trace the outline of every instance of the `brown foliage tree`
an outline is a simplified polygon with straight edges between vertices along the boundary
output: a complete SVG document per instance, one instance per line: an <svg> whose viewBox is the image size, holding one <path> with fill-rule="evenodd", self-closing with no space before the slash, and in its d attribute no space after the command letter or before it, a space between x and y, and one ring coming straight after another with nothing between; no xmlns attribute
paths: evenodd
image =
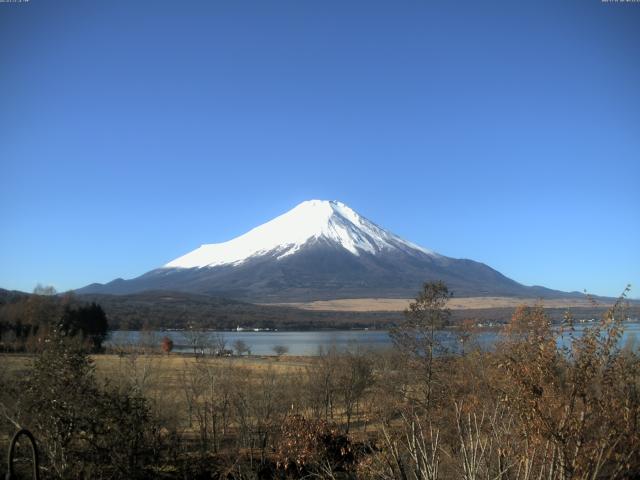
<svg viewBox="0 0 640 480"><path fill-rule="evenodd" d="M173 340L166 336L162 339L161 345L162 351L167 354L169 354L172 350L174 345Z"/></svg>
<svg viewBox="0 0 640 480"><path fill-rule="evenodd" d="M278 467L294 478L306 478L306 474L311 478L334 478L333 473L339 471L349 471L354 465L354 453L350 439L346 436L339 433L338 428L322 420L310 420L301 415L287 415L281 426L279 440L275 446L275 457Z"/></svg>
<svg viewBox="0 0 640 480"><path fill-rule="evenodd" d="M625 291L619 302L605 315L599 325L583 330L580 334L570 325L568 332L571 347L559 348L549 321L541 307L520 307L516 312L510 330L518 334L519 340L511 338L505 345L500 367L506 374L501 387L504 401L516 412L518 421L516 427L522 438L527 438L527 446L518 453L520 460L530 462L534 454L546 459L539 464L541 474L548 478L619 478L627 472L640 470L640 397L638 393L640 360L634 352L622 352L618 346L622 330L622 320L625 316L622 306Z"/></svg>

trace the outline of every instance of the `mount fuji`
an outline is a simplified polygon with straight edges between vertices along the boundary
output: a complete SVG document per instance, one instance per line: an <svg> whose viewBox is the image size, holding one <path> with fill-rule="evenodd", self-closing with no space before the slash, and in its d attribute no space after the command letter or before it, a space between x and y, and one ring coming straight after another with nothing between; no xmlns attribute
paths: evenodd
<svg viewBox="0 0 640 480"><path fill-rule="evenodd" d="M348 298L412 298L426 280L441 280L445 282L457 297L472 296L561 297L575 295L539 287L528 287L510 279L486 265L472 260L450 258L407 241L368 220L341 202L334 201L310 200L230 241L214 244L206 244L147 273L129 280L117 279L106 284L92 284L76 291L80 293L128 294L151 290L179 291L228 297L259 302L279 302L324 300Z"/></svg>

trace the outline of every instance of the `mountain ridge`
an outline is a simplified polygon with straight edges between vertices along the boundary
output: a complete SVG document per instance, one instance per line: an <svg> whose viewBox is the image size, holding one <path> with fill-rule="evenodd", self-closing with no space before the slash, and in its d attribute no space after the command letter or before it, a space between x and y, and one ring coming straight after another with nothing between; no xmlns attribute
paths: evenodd
<svg viewBox="0 0 640 480"><path fill-rule="evenodd" d="M425 281L442 279L457 296L504 296L552 298L583 295L575 292L567 293L536 286L524 286L485 264L472 260L447 257L403 239L379 226L338 201L310 200L238 237L223 243L202 245L194 250L138 277L129 280L117 279L106 284L92 284L76 291L84 293L128 294L152 290L173 290L263 302L300 301L377 297L396 298L413 297Z"/></svg>

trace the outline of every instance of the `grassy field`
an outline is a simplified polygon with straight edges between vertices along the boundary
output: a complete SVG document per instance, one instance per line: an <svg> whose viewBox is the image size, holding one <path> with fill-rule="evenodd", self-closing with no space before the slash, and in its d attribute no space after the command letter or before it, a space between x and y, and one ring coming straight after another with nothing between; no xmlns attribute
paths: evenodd
<svg viewBox="0 0 640 480"><path fill-rule="evenodd" d="M176 422L182 425L187 433L191 422L185 417L188 409L186 394L193 394L193 390L204 372L233 372L233 382L240 384L236 379L241 379L250 387L270 375L281 380L294 382L297 377L304 374L313 361L313 357L275 356L252 356L220 358L216 357L200 357L196 358L192 355L150 353L152 354L132 354L123 355L103 354L91 356L95 366L96 377L101 384L116 388L134 389L145 396L161 412L170 412ZM0 384L4 381L13 382L25 377L36 358L36 355L22 354L0 354ZM0 443L6 443L7 437Z"/></svg>
<svg viewBox="0 0 640 480"><path fill-rule="evenodd" d="M98 377L112 381L127 375L132 375L137 367L145 367L154 370L154 376L159 376L166 384L175 385L181 373L196 365L215 366L231 366L255 372L271 369L280 374L286 375L299 373L311 364L313 357L295 356L284 356L279 358L275 356L251 356L222 358L214 357L200 357L196 359L193 355L173 354L146 354L121 356L114 354L92 355ZM30 354L0 354L0 365L4 373L17 377L26 373L36 357Z"/></svg>
<svg viewBox="0 0 640 480"><path fill-rule="evenodd" d="M360 299L340 299L334 300L276 304L282 306L286 306L316 311L343 311L364 312L385 311L394 312L403 311L415 299L365 298ZM530 298L492 297L469 297L467 298L452 298L448 303L448 308L456 310L504 308L514 308L523 304L535 305L540 299ZM546 299L542 302L546 308L554 308L591 307L593 303L586 299ZM608 307L612 303L598 303L602 307Z"/></svg>

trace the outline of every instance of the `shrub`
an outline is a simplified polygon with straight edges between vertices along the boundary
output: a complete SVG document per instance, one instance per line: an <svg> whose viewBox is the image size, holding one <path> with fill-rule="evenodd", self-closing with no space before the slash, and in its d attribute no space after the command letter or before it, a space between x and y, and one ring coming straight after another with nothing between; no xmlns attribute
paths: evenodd
<svg viewBox="0 0 640 480"><path fill-rule="evenodd" d="M172 351L174 344L172 340L168 337L166 336L162 339L161 346L163 352L168 354Z"/></svg>
<svg viewBox="0 0 640 480"><path fill-rule="evenodd" d="M354 467L355 457L349 437L340 433L338 428L322 420L310 420L301 415L297 414L288 416L281 425L280 437L275 447L275 457L279 468L295 478L299 478L305 475L313 474L318 475L324 470L331 472L340 471L348 471Z"/></svg>
<svg viewBox="0 0 640 480"><path fill-rule="evenodd" d="M94 365L84 350L78 345L56 331L46 340L46 347L35 361L22 386L23 394L19 401L20 423L33 431L44 455L46 465L56 478L136 478L141 476L153 442L153 430L149 410L144 398L113 389L99 387L94 374Z"/></svg>

